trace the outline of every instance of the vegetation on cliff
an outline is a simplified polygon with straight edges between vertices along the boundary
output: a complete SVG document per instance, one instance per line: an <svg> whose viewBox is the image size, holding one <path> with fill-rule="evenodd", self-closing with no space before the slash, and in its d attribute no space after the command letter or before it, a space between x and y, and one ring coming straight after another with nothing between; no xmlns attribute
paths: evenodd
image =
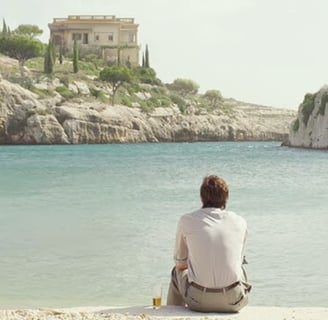
<svg viewBox="0 0 328 320"><path fill-rule="evenodd" d="M3 118L0 117L0 143L65 143L87 143L181 141L242 140L280 140L285 138L294 112L285 110L254 105L224 98L219 90L213 89L199 94L199 86L194 80L178 78L171 83L164 84L157 76L156 72L150 65L148 45L143 56L143 62L141 66L134 67L129 64L110 64L94 54L78 53L77 49L64 53L60 48L56 51L51 39L48 44L43 46L37 57L28 57L21 68L23 73L19 72L17 61L0 54L0 88L0 106ZM35 41L33 34L37 34L38 30L24 26L25 41ZM14 35L7 32L0 35L1 39L13 39ZM17 105L13 100L20 101ZM17 85L25 89L20 90Z"/></svg>
<svg viewBox="0 0 328 320"><path fill-rule="evenodd" d="M298 116L293 122L289 134L288 140L283 143L288 146L309 148L322 149L328 149L328 116L327 112L328 98L328 87L324 85L321 89L314 93L307 93L304 98L303 102L299 105Z"/></svg>
<svg viewBox="0 0 328 320"><path fill-rule="evenodd" d="M192 80L178 78L170 84L165 84L158 78L154 69L149 67L135 67L108 65L93 55L86 55L79 58L78 65L79 69L75 74L71 57L64 57L61 65L58 58L54 64L50 44L46 48L44 57L30 58L24 65L24 75L19 74L15 64L6 62L0 63L0 72L3 78L11 82L16 83L44 98L58 92L66 99L76 98L81 93L74 89L73 82L78 81L84 81L90 90L90 96L104 103L110 101L113 105L115 97L115 103L133 107L139 107L145 112L151 111L158 107L168 107L176 104L182 113L186 113L191 108L196 108L198 113L211 112L228 112L231 102L223 98L219 90L209 90L203 94L198 93L199 85ZM44 84L53 82L57 78L59 86L46 88Z"/></svg>
<svg viewBox="0 0 328 320"><path fill-rule="evenodd" d="M19 84L43 97L50 96L55 92L59 93L66 99L72 99L79 95L71 84L75 81L85 81L90 90L91 96L105 102L111 92L110 102L128 106L140 107L143 111L148 112L158 107L165 107L177 105L182 113L187 112L190 105L197 109L199 113L229 109L229 103L225 101L218 90L210 90L203 94L198 94L199 86L194 80L178 78L170 84L163 84L161 80L157 78L155 70L150 67L150 56L148 44L144 53L142 66L132 67L127 62L127 65L111 65L93 54L80 54L76 43L72 52L66 52L66 58L60 48L56 51L51 38L47 46L36 39L43 32L36 25L21 25L11 32L4 19L3 27L0 33L0 53L18 60L21 74L17 74L17 70L11 65L0 65L0 70L2 77L9 81ZM59 85L55 88L48 88L40 89L40 83L50 82L55 78L59 79ZM111 90L107 90L106 84L110 84Z"/></svg>
<svg viewBox="0 0 328 320"><path fill-rule="evenodd" d="M316 117L320 114L320 115L324 116L327 103L328 103L328 92L326 89L322 89L315 93L307 93L304 97L303 101L300 106L299 110L302 115L302 119L305 126L307 126L308 123L311 116L315 118ZM294 131L298 131L300 124L299 126L300 119L298 118L294 121L293 125L293 129ZM316 101L318 101L319 105L319 106L315 112Z"/></svg>

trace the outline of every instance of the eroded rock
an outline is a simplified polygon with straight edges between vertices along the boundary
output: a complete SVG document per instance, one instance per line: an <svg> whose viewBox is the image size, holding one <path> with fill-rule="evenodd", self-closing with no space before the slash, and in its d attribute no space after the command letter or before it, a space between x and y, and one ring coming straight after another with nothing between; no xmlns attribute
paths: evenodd
<svg viewBox="0 0 328 320"><path fill-rule="evenodd" d="M243 104L233 106L228 114L223 111L212 113L193 112L188 114L182 114L177 106L165 107L160 107L149 113L142 112L137 106L133 107L118 105L113 106L98 102L91 103L84 100L81 94L78 100L62 101L55 97L43 100L31 92L17 85L0 79L0 143L15 144L33 144L124 143L149 142L180 142L203 141L219 141L228 140L232 141L249 140L282 140L287 138L290 122L296 117L296 112L290 110L247 105ZM79 93L83 87L79 86Z"/></svg>

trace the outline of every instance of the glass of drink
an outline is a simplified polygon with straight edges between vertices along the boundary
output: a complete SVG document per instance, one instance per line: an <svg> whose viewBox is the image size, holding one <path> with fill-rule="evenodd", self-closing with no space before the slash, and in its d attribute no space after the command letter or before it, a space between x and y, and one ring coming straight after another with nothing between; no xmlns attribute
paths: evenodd
<svg viewBox="0 0 328 320"><path fill-rule="evenodd" d="M152 301L153 299L153 307L154 309L158 309L161 305L162 295L162 289L161 285L155 285L153 288Z"/></svg>

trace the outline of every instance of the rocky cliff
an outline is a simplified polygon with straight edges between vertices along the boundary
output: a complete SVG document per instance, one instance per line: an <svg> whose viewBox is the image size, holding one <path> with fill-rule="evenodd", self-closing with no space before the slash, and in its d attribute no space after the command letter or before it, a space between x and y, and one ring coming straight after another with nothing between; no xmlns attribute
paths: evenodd
<svg viewBox="0 0 328 320"><path fill-rule="evenodd" d="M0 144L67 144L90 143L123 143L146 142L171 142L257 140L283 140L287 138L290 123L297 116L295 111L251 105L230 100L228 111L216 110L210 113L198 110L192 106L182 114L177 106L159 107L150 112L144 112L138 106L130 107L119 105L111 106L96 100L77 98L70 100L63 99L58 93L50 98L43 98L16 84L0 78Z"/></svg>
<svg viewBox="0 0 328 320"><path fill-rule="evenodd" d="M297 119L293 121L290 130L288 140L283 144L292 147L298 147L318 149L328 149L328 105L327 107L328 99L328 88L327 85L314 94L306 94L304 100L299 108Z"/></svg>

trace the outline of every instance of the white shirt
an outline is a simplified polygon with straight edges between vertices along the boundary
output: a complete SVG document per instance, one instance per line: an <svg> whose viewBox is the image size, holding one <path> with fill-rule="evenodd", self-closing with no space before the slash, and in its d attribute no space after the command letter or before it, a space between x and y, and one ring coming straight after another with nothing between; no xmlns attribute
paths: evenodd
<svg viewBox="0 0 328 320"><path fill-rule="evenodd" d="M178 224L174 257L176 265L188 264L188 274L189 282L194 282L202 286L209 288L222 288L242 279L242 264L245 242L247 234L247 223L243 218L233 212L228 211L217 208L202 208L181 217Z"/></svg>

